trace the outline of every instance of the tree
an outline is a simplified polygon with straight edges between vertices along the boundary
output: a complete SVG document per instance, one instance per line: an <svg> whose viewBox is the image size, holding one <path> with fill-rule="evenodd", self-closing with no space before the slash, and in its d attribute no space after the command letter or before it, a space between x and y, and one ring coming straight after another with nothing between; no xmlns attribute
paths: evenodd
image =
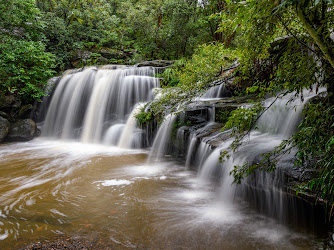
<svg viewBox="0 0 334 250"><path fill-rule="evenodd" d="M26 102L30 102L34 99L40 97L44 94L43 90L48 78L50 78L54 72L52 69L54 61L52 54L45 52L45 46L43 42L44 37L42 31L45 23L40 20L40 15L39 11L35 6L35 1L31 0L14 0L8 1L0 0L0 7L3 11L0 20L0 28L2 32L0 34L0 75L1 91L7 94L15 94L20 97Z"/></svg>

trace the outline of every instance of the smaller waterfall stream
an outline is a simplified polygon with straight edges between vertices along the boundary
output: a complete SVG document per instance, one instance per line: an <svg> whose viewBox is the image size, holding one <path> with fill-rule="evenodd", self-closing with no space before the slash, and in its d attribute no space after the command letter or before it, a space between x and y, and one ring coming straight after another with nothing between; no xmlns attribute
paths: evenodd
<svg viewBox="0 0 334 250"><path fill-rule="evenodd" d="M221 96L225 85L223 84L219 84L221 85L211 87L202 97L202 98L206 98L210 99L215 98L220 98Z"/></svg>
<svg viewBox="0 0 334 250"><path fill-rule="evenodd" d="M134 149L140 147L141 143L140 137L136 137L136 134L134 134L135 128L136 130L137 121L135 116L140 112L145 105L145 103L140 103L136 105L136 106L130 114L128 119L122 132L118 145L118 147L125 148L129 148L133 145Z"/></svg>
<svg viewBox="0 0 334 250"><path fill-rule="evenodd" d="M148 163L155 161L160 160L163 155L167 152L168 143L170 138L170 136L175 120L178 116L171 114L165 117L163 122L159 128L159 129L156 136L155 137L148 159Z"/></svg>
<svg viewBox="0 0 334 250"><path fill-rule="evenodd" d="M287 216L295 213L297 208L283 189L282 175L279 169L274 173L256 173L244 180L240 186L233 183L234 180L230 173L235 166L241 166L246 162L253 163L262 154L271 151L285 139L289 137L296 129L300 120L300 115L303 109L305 102L304 103L298 98L292 101L288 101L293 97L293 93L281 99L276 100L272 105L273 99L268 99L264 105L268 107L272 104L270 108L263 113L255 126L258 130L251 131L249 136L244 138L244 142L234 153L230 148L233 138L224 142L207 157L203 164L201 164L198 179L199 182L207 181L218 177L220 181L221 197L224 197L224 201L232 203L240 196L247 200L253 196L252 202L261 207L261 212L268 214L276 218L281 222L287 223L287 220L292 216ZM218 160L221 152L227 150L229 154L229 158L225 158L223 162L219 163ZM316 94L313 93L305 93L304 94L306 101Z"/></svg>

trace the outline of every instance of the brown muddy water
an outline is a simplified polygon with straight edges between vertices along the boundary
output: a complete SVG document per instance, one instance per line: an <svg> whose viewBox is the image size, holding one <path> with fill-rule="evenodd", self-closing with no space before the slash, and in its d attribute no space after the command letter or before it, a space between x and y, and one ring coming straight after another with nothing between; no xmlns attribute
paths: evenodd
<svg viewBox="0 0 334 250"><path fill-rule="evenodd" d="M321 240L311 229L291 228L278 224L275 220L259 214L249 208L247 204L242 202L231 204L220 198L220 191L217 185L199 182L195 172L185 170L184 166L172 161L163 161L153 164L146 164L147 151L137 150L126 150L115 147L68 142L39 140L29 142L0 145L0 249L19 249L32 243L62 239L66 240L70 237L97 237L104 247L111 247L117 249L287 249L312 249L321 247ZM95 249L94 244L87 248Z"/></svg>

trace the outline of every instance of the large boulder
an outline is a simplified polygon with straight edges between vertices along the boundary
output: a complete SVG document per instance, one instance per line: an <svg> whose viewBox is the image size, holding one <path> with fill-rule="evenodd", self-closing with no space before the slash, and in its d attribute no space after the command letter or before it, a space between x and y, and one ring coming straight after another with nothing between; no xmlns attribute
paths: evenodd
<svg viewBox="0 0 334 250"><path fill-rule="evenodd" d="M3 117L1 115L0 118L0 142L2 142L7 135L9 131L10 125L9 121Z"/></svg>
<svg viewBox="0 0 334 250"><path fill-rule="evenodd" d="M11 124L9 132L7 138L10 141L27 141L33 139L37 132L37 127L35 123L35 122L30 119L25 119L21 120L18 120L12 124Z"/></svg>

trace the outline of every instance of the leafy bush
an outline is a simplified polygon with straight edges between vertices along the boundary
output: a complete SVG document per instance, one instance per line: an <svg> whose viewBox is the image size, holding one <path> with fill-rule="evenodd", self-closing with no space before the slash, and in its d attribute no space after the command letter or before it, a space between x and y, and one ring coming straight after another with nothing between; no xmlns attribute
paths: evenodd
<svg viewBox="0 0 334 250"><path fill-rule="evenodd" d="M153 114L150 112L145 112L144 108L140 113L138 113L135 117L140 126L144 126L148 123L153 120Z"/></svg>
<svg viewBox="0 0 334 250"><path fill-rule="evenodd" d="M3 35L0 38L0 51L3 51L0 55L0 75L1 89L4 93L9 92L14 93L22 97L25 102L29 102L44 95L44 87L48 79L53 75L54 71L51 69L54 65L54 56L50 53L46 53L44 44L41 42L18 40L9 36Z"/></svg>
<svg viewBox="0 0 334 250"><path fill-rule="evenodd" d="M203 45L199 46L192 58L188 60L181 59L175 63L177 69L165 72L172 81L174 85L178 81L177 85L171 88L165 87L161 92L161 97L152 102L151 109L156 114L161 113L166 114L170 112L177 112L182 111L186 104L191 102L193 98L197 97L204 93L212 82L220 77L221 70L235 60L236 56L235 51L224 48L223 44L218 43Z"/></svg>

